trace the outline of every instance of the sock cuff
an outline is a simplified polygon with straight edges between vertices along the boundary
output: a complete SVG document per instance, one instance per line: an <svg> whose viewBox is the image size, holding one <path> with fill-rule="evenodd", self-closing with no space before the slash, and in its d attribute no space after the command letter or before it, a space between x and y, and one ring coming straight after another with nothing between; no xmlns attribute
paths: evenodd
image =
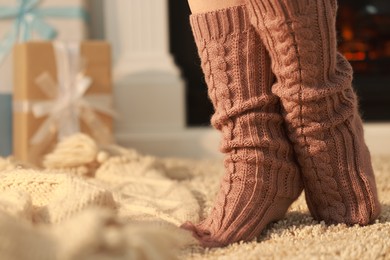
<svg viewBox="0 0 390 260"><path fill-rule="evenodd" d="M257 25L259 21L264 19L265 16L268 19L276 19L284 21L298 15L306 15L310 14L313 7L317 5L317 1L322 1L335 3L337 0L248 0L248 8L251 15L251 22L256 25Z"/></svg>
<svg viewBox="0 0 390 260"><path fill-rule="evenodd" d="M253 23L258 20L265 16L269 18L277 18L285 20L293 17L299 15L308 15L313 14L313 8L324 8L331 11L334 16L337 12L338 6L337 0L248 0L247 6L251 14L252 22Z"/></svg>
<svg viewBox="0 0 390 260"><path fill-rule="evenodd" d="M205 13L198 14L194 14L190 16L190 22L195 40L197 41L202 40L218 39L231 34L241 33L249 29L250 24L245 5L242 5Z"/></svg>

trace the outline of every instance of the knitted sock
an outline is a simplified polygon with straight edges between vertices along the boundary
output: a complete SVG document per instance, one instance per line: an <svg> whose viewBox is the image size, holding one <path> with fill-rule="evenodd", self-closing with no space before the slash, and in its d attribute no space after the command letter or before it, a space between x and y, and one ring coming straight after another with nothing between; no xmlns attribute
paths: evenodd
<svg viewBox="0 0 390 260"><path fill-rule="evenodd" d="M290 139L294 144L294 148L302 170L307 202L312 215L317 219L332 223L367 224L376 218L380 212L380 205L378 201L375 180L368 150L364 142L362 122L358 112L356 96L351 86L352 76L352 68L345 58L337 52L335 26L337 6L336 0L247 0L252 23L257 29L271 56L273 70L277 77L277 82L272 89L281 99L284 115Z"/></svg>
<svg viewBox="0 0 390 260"><path fill-rule="evenodd" d="M293 151L282 126L283 119L280 114L280 106L278 98L270 92L273 79L269 59L259 37L250 24L244 5L207 13L194 15L190 18L208 88L208 93L216 111L211 120L212 125L222 133L221 151L226 153L225 163L226 173L222 179L220 189L210 215L204 221L197 225L187 222L182 227L193 232L194 236L206 247L222 246L241 240L248 241L257 236L271 222L283 218L289 206L298 196L302 190L298 169L293 157Z"/></svg>

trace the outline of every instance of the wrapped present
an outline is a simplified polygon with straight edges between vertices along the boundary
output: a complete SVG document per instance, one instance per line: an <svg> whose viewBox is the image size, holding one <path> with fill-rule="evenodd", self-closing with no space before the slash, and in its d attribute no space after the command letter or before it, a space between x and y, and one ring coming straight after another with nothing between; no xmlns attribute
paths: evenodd
<svg viewBox="0 0 390 260"><path fill-rule="evenodd" d="M15 79L13 101L14 108L13 112L14 124L13 153L16 159L40 165L43 155L51 150L58 140L80 131L89 134L100 143L105 144L112 142L112 117L115 113L112 108L111 57L109 44L101 41L89 41L78 44L65 44L61 42L33 42L17 44L14 49L14 63Z"/></svg>
<svg viewBox="0 0 390 260"><path fill-rule="evenodd" d="M12 79L12 49L15 43L36 39L54 39L74 41L80 41L86 37L87 33L87 28L86 24L87 20L87 6L85 0L0 0L0 93L5 94L8 98L12 91L13 86ZM0 150L8 155L10 151L8 142L11 138L9 130L12 124L11 119L8 115L11 108L11 103L7 102L2 104L0 110L1 128L5 128L8 130L0 132ZM8 121L2 120L6 117Z"/></svg>

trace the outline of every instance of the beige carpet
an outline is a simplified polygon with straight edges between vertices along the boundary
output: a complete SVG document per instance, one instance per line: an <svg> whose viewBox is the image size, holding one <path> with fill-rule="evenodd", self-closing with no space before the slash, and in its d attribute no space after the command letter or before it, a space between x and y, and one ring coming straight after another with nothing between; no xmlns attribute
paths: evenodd
<svg viewBox="0 0 390 260"><path fill-rule="evenodd" d="M382 209L382 214L375 224L366 227L338 225L327 226L323 223L319 223L313 220L309 213L303 195L297 202L293 204L285 219L272 225L255 241L248 243L237 243L224 248L205 250L199 247L188 249L183 256L187 259L284 259L390 259L390 156L380 158L372 158L377 178L378 187ZM187 181L192 189L205 204L202 208L210 207L214 195L218 186L218 175L222 173L222 168L217 162L208 164L202 163L196 164L194 177Z"/></svg>
<svg viewBox="0 0 390 260"><path fill-rule="evenodd" d="M196 161L177 159L164 159L141 155L135 151L116 147L99 147L87 136L77 135L59 144L54 152L45 159L45 169L34 169L29 166L11 159L0 159L0 260L72 260L179 259L390 259L390 158L373 158L383 212L376 223L366 227L329 226L313 221L308 212L303 196L294 204L285 219L271 225L255 242L232 244L226 248L206 249L199 247L188 233L177 227L186 220L197 221L207 215L217 191L223 170L222 161Z"/></svg>

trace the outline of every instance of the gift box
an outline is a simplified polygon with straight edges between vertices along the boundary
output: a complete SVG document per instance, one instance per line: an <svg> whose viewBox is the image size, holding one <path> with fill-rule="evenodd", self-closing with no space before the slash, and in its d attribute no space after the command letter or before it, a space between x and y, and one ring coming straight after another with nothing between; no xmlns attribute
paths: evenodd
<svg viewBox="0 0 390 260"><path fill-rule="evenodd" d="M40 165L43 155L47 154L60 139L80 131L89 134L98 142L103 144L112 143L112 118L115 113L112 109L111 53L109 44L101 41L87 41L79 44L65 44L61 42L32 42L17 44L14 49L14 67L13 122L13 153L16 159Z"/></svg>
<svg viewBox="0 0 390 260"><path fill-rule="evenodd" d="M29 40L44 39L54 39L74 41L80 41L87 36L87 11L88 7L85 0L0 0L0 93L4 94L8 97L12 92L13 87L12 68L12 48L15 43ZM11 137L9 130L12 124L11 117L7 116L11 108L11 103L2 103L0 111L1 127L8 130L0 132L0 150L5 151L5 155L9 155L9 141ZM5 117L9 121L3 120Z"/></svg>

